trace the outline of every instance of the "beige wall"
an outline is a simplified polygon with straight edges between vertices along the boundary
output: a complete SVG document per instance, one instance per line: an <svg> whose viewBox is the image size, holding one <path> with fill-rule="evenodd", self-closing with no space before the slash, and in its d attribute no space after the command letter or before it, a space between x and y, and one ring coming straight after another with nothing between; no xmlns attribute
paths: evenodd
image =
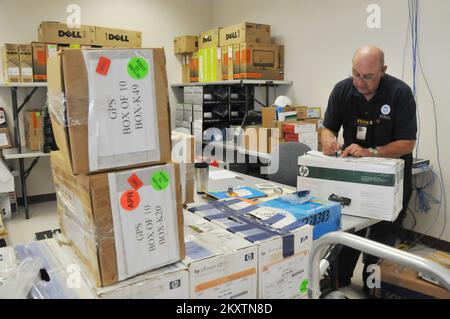
<svg viewBox="0 0 450 319"><path fill-rule="evenodd" d="M81 23L143 31L143 45L147 47L162 47L166 48L167 70L169 83L181 82L181 71L180 62L173 54L172 40L175 36L190 33L195 34L210 27L212 23L212 2L208 0L172 0L168 1L160 0L97 0L93 1L81 0L33 0L0 0L0 43L10 42L15 43L21 42L26 43L37 40L37 28L40 22L46 20L60 21L65 22L68 15L65 8L72 3L77 3L81 8ZM54 192L48 158L42 158L28 180L28 191L29 195L45 194ZM8 117L12 117L9 89L0 88L0 106L5 107ZM45 89L40 89L29 105L31 108L40 108L45 102ZM23 100L23 95L31 89L21 89L19 100ZM171 104L175 101L172 91L169 87L169 92ZM12 165L18 166L18 161L7 161ZM31 161L27 159L26 166L28 167ZM18 185L20 180L15 179ZM12 127L12 121L8 124ZM17 185L16 189L21 189Z"/></svg>
<svg viewBox="0 0 450 319"><path fill-rule="evenodd" d="M225 26L244 21L272 24L273 38L277 43L285 45L286 63L286 79L294 81L292 86L288 91L278 89L277 93L287 93L296 103L310 105L320 105L325 111L329 94L334 84L350 74L352 54L357 47L366 43L376 44L385 50L389 73L397 77L402 78L403 54L407 30L408 14L407 1L367 0L283 0L271 1L267 0L225 1L214 0L213 22L215 26ZM450 11L450 2L446 0L419 1L421 6L420 27L420 46L423 67L437 104L438 131L442 169L446 188L447 199L450 199L450 137L446 129L446 123L450 117L450 96L448 88L448 81L450 43L448 36L450 29L450 21L447 16ZM432 103L423 79L419 76L418 85L418 101L421 129L419 148L419 157L430 158L437 172L437 151ZM366 22L368 16L366 9L369 4L378 4L381 8L381 29L368 29ZM418 224L416 229L423 232L428 229L437 213L437 205L426 215L416 213ZM405 81L411 85L411 49L408 43L405 65ZM444 224L442 207L441 216L428 234L438 237ZM450 242L450 205L447 209L447 228L442 238ZM431 191L434 196L439 197L438 186ZM411 225L411 219L406 222Z"/></svg>

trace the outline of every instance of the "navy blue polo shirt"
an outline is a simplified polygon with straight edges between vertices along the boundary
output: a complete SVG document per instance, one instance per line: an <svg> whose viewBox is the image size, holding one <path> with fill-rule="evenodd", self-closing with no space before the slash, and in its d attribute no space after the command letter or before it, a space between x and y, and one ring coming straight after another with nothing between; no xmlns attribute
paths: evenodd
<svg viewBox="0 0 450 319"><path fill-rule="evenodd" d="M406 83L392 76L385 74L380 81L380 85L374 97L368 102L354 85L351 77L340 82L335 86L330 96L324 120L324 127L337 133L343 128L344 148L354 143L366 148L373 148L386 145L397 140L416 140L417 131L416 104L412 91ZM402 157L405 161L405 174L410 173L412 164L412 153Z"/></svg>

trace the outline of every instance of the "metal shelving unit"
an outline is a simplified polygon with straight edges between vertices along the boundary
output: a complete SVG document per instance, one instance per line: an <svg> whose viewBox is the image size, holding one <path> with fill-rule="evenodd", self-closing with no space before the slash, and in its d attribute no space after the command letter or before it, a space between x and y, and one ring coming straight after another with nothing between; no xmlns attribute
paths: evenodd
<svg viewBox="0 0 450 319"><path fill-rule="evenodd" d="M258 101L257 102L263 106L269 106L269 89L272 87L277 87L283 85L292 85L293 83L292 81L288 81L256 80L228 80L230 81L208 82L181 83L170 84L172 88L181 88L189 86L245 86L262 87L266 88L266 95L265 93L266 98L265 105L264 105Z"/></svg>
<svg viewBox="0 0 450 319"><path fill-rule="evenodd" d="M30 219L29 210L26 180L32 170L37 163L40 157L49 156L49 154L32 151L21 145L19 114L27 104L36 91L40 88L46 88L48 84L43 82L41 83L10 83L0 84L0 87L7 88L10 90L11 94L14 128L14 139L16 148L8 149L4 149L2 152L6 160L19 159L19 174L21 182L22 194L24 204L26 219ZM33 90L27 95L19 106L17 93L19 88L33 88ZM35 158L28 169L25 169L24 162L25 158Z"/></svg>

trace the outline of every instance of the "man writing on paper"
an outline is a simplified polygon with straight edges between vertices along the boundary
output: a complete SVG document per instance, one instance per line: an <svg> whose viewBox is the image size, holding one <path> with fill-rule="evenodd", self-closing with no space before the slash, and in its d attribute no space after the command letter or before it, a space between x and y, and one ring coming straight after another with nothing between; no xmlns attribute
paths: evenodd
<svg viewBox="0 0 450 319"><path fill-rule="evenodd" d="M405 160L404 188L403 207L396 221L392 223L383 221L371 227L369 239L393 246L405 216L412 191L412 152L415 146L417 129L416 108L415 99L409 86L400 80L385 73L387 68L384 62L384 54L382 50L373 46L363 46L355 52L352 63L352 75L335 86L330 96L324 120L324 127L322 135L323 154L328 155L335 155L359 157L375 157L398 158ZM354 269L361 252L344 246L338 260L339 275L338 283L341 288L350 284ZM366 292L367 266L377 262L378 258L369 255L365 262L363 277ZM344 145L342 148L337 142L337 136L342 126L343 130ZM365 236L365 230L356 234L360 236Z"/></svg>

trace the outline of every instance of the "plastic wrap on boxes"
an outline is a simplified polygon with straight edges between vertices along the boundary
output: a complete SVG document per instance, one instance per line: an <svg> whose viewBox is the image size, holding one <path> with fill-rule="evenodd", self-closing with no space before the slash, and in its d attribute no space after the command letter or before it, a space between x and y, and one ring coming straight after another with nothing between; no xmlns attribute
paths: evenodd
<svg viewBox="0 0 450 319"><path fill-rule="evenodd" d="M40 262L37 276L36 276L30 292L30 296L35 299L70 299L93 298L93 294L88 289L81 275L79 266L75 263L71 264L64 268L62 261L67 257L63 254L62 248L56 239L49 240L39 241L24 245L16 245L15 251L18 261L22 262L28 260Z"/></svg>
<svg viewBox="0 0 450 319"><path fill-rule="evenodd" d="M145 164L166 162L170 160L170 146L169 135L170 131L167 96L167 80L165 70L164 52L160 49L89 49L85 50L64 50L61 56L53 57L49 60L49 80L48 101L58 148L70 154L75 174L82 174L104 170Z"/></svg>
<svg viewBox="0 0 450 319"><path fill-rule="evenodd" d="M184 244L183 240L181 190L178 164L159 165L143 168L91 175L74 175L67 166L66 159L58 152L53 152L50 157L56 186L61 228L79 257L95 279L97 286L107 286L180 260L184 254Z"/></svg>

